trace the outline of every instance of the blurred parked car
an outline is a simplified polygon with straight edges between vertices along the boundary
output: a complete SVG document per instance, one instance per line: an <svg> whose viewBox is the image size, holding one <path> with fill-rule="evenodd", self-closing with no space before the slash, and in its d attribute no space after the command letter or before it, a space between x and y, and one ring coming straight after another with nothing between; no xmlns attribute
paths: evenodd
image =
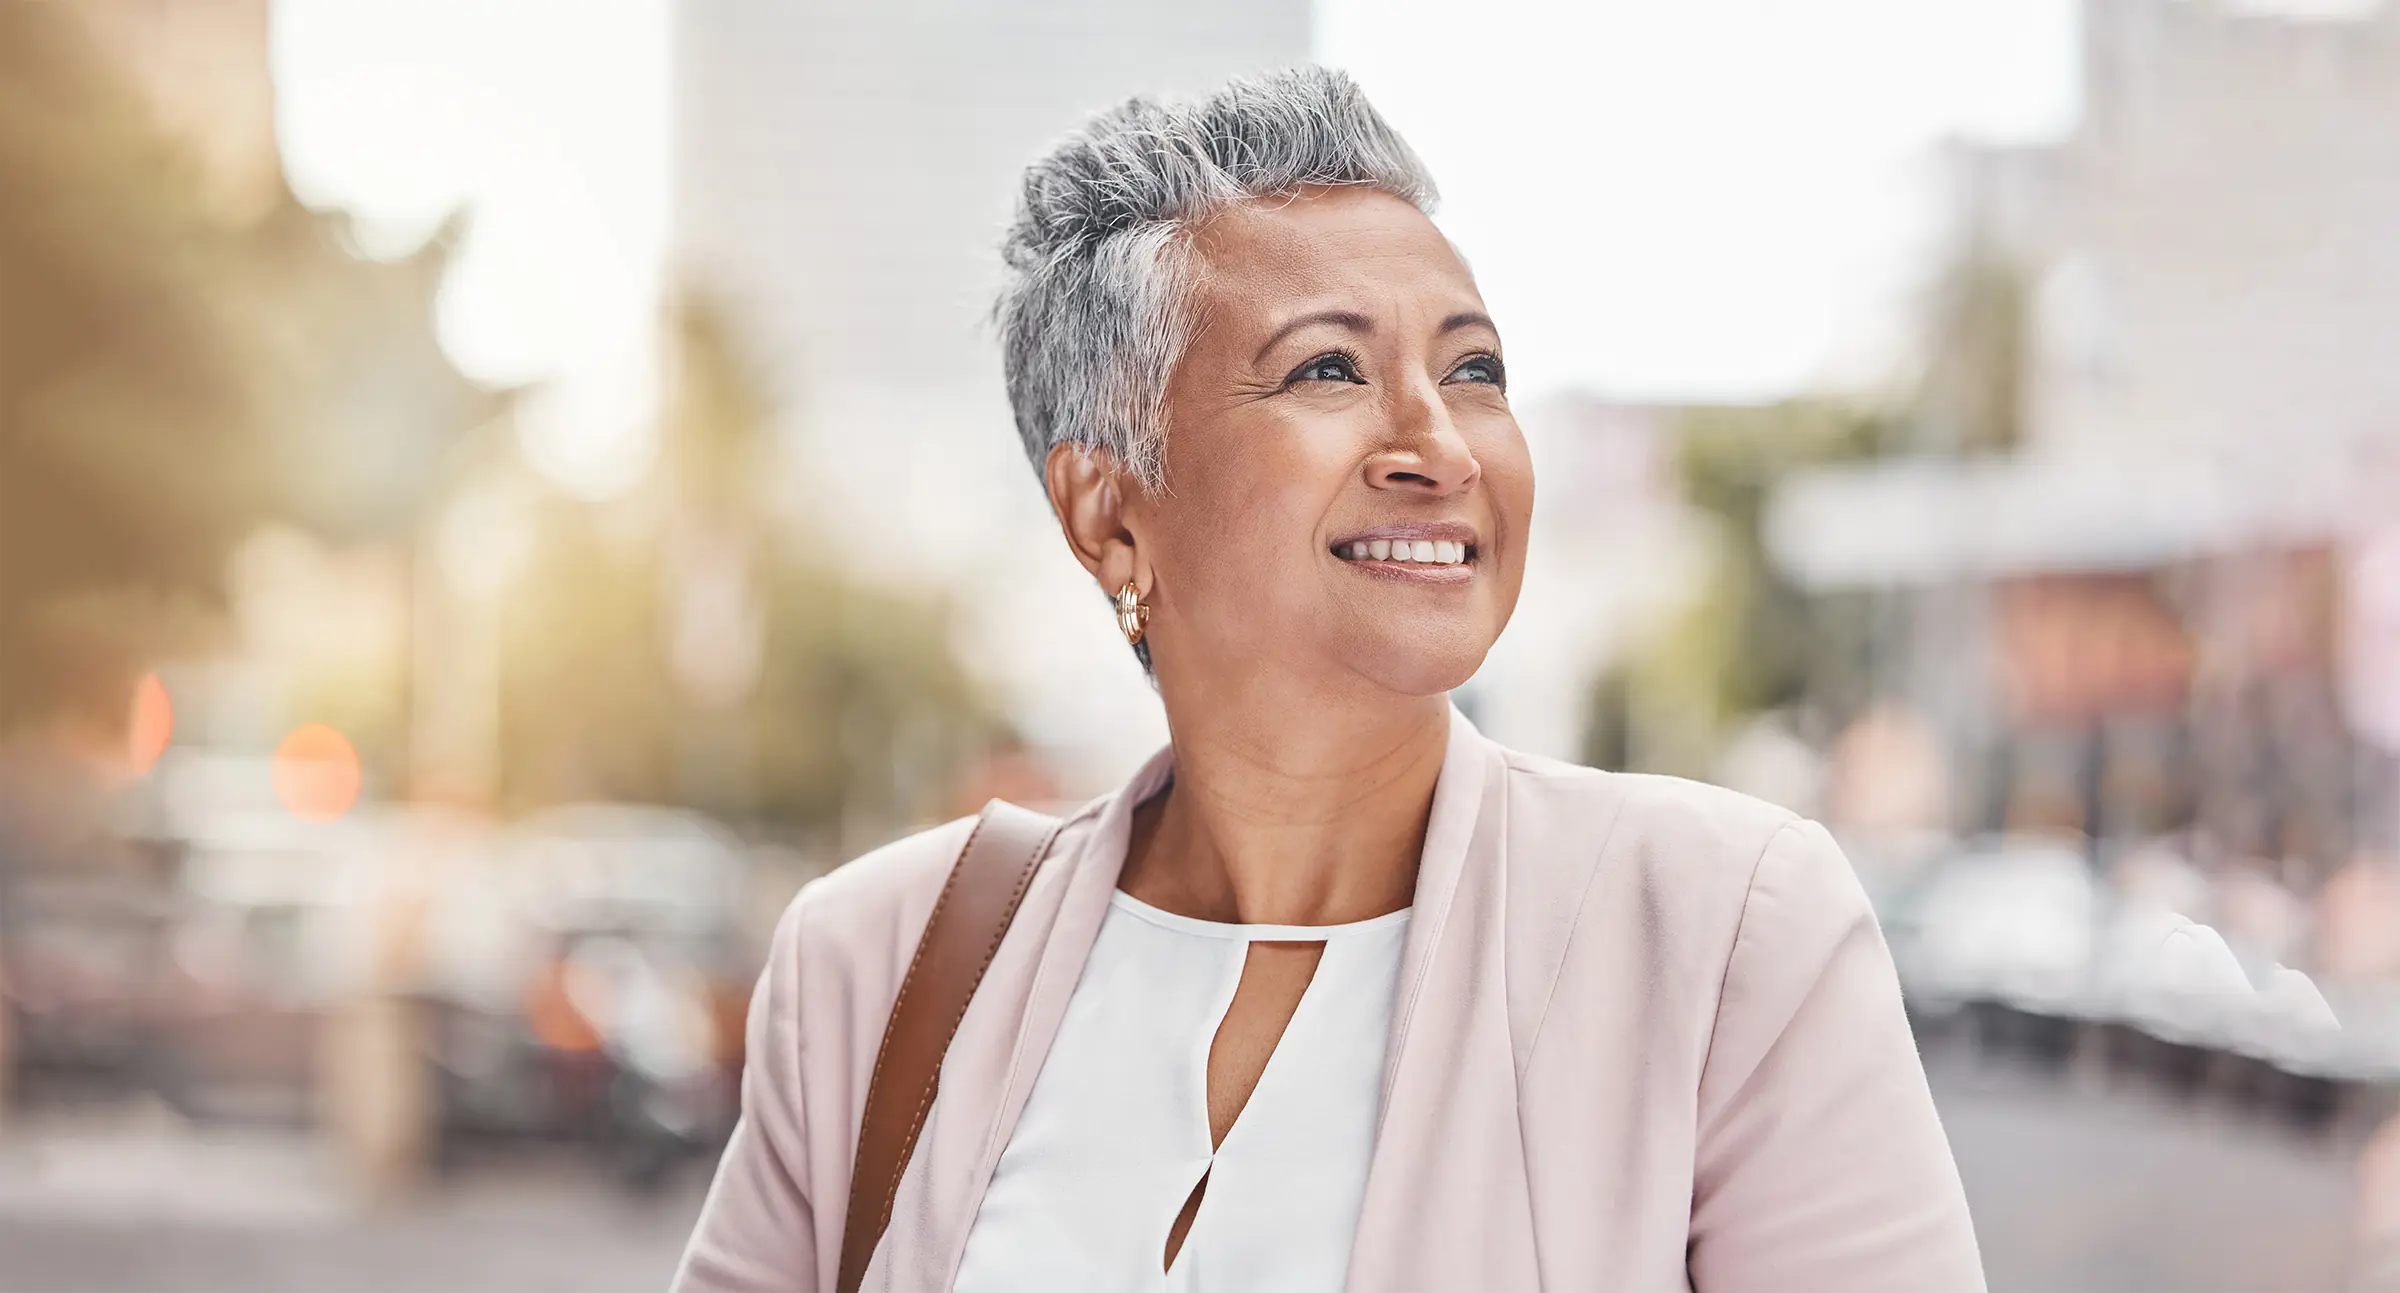
<svg viewBox="0 0 2400 1293"><path fill-rule="evenodd" d="M731 1126L746 1001L755 960L741 905L748 891L748 857L737 840L705 818L672 810L589 804L537 814L506 833L486 874L444 890L429 923L427 988L435 1011L434 1056L446 1144L453 1152L481 1137L534 1136L588 1140L612 1156L629 1181L645 1184L687 1154L718 1142Z"/></svg>
<svg viewBox="0 0 2400 1293"><path fill-rule="evenodd" d="M170 892L118 871L75 875L10 874L0 886L0 1004L10 1060L22 1087L117 1090L148 1085L158 1065L157 1030L169 998L164 940L174 906Z"/></svg>
<svg viewBox="0 0 2400 1293"><path fill-rule="evenodd" d="M191 1115L299 1121L309 1118L317 1078L318 1044L326 1019L359 974L367 949L368 901L375 891L372 821L309 822L281 813L222 814L199 827L187 842L179 904L168 942L173 970L171 1007L160 1019L164 1096Z"/></svg>
<svg viewBox="0 0 2400 1293"><path fill-rule="evenodd" d="M2105 899L2080 850L2051 840L1983 840L1929 865L1906 892L1891 898L1884 922L1903 984L1915 1010L1941 1012L1971 1001L1990 1001L2047 1014L2073 1015L2081 1011Z"/></svg>

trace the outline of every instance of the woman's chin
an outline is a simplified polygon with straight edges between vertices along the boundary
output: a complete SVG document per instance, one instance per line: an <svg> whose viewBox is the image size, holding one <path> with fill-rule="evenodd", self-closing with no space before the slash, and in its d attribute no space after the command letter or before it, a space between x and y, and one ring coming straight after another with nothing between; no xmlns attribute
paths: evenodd
<svg viewBox="0 0 2400 1293"><path fill-rule="evenodd" d="M1355 671L1386 689L1404 696L1432 696L1451 692L1468 681L1481 666L1490 646L1486 641L1447 643L1422 640L1386 643L1380 648L1354 652L1347 657Z"/></svg>

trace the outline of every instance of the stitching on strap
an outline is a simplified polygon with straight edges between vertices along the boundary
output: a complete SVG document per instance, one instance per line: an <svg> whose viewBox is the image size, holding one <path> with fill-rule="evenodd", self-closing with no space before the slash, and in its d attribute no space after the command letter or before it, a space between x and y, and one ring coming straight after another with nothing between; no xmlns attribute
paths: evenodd
<svg viewBox="0 0 2400 1293"><path fill-rule="evenodd" d="M954 864L927 919L926 926L904 975L891 1012L892 1017L898 1017L916 978L916 972L933 941L928 935L938 926L940 918L959 882L962 868ZM870 1075L867 1104L871 1104L873 1095L879 1084L895 1035L888 1029L879 1044L877 1059ZM987 819L979 816L961 852L962 859L972 851ZM863 1105L858 1138L863 1140L865 1130Z"/></svg>
<svg viewBox="0 0 2400 1293"><path fill-rule="evenodd" d="M861 1281L888 1228L899 1187L939 1088L941 1063L1042 862L1047 859L1066 823L995 799L978 818L938 894L896 996L873 1066L854 1144L849 1214L846 1218L836 1282L844 1286ZM1014 884L992 923L992 932L980 958L968 966L967 990L950 1015L930 1074L899 1143L900 1156L883 1164L889 1173L879 1211L871 1217L860 1216L860 1205L874 1196L860 1193L876 1187L860 1177L858 1161L867 1141L868 1115L876 1109L883 1081L899 1033L895 1028L918 973L940 936L944 917L968 872L987 824L1010 813L1021 814L1028 824L1043 824L1029 853L1018 861ZM990 866L978 866L972 876L981 877ZM856 1275L851 1282L837 1278L846 1274Z"/></svg>
<svg viewBox="0 0 2400 1293"><path fill-rule="evenodd" d="M1044 833L1032 855L1023 865L1010 897L1002 909L1002 915L979 963L977 985L1013 922L1013 916L1057 833L1054 827ZM927 1087L912 1116L904 1142L910 1149L909 1158L913 1158L913 1148L931 1105L938 1096L940 1063L937 1059L934 1081ZM959 1004L944 1033L943 1058L973 999L972 993ZM907 1161L904 1157L899 1172L894 1174L883 1204L883 1215L887 1223ZM972 848L972 835L968 847Z"/></svg>

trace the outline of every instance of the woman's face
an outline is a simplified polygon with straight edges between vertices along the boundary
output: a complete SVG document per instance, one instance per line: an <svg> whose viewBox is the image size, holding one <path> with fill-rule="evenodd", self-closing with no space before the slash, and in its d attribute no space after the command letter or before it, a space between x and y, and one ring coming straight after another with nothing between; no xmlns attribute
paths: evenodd
<svg viewBox="0 0 2400 1293"><path fill-rule="evenodd" d="M1122 509L1139 585L1147 589L1153 657L1161 677L1272 663L1281 669L1358 678L1410 696L1442 693L1469 679L1508 620L1519 591L1534 487L1529 457L1508 402L1499 335L1466 268L1433 223L1407 202L1367 189L1317 189L1292 200L1241 204L1197 230L1196 330L1168 385L1163 492L1127 491Z"/></svg>

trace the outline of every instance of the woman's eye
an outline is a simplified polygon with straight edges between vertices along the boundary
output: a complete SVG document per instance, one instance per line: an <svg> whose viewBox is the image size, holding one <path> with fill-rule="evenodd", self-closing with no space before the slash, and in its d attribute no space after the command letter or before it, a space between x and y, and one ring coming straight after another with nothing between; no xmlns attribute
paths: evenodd
<svg viewBox="0 0 2400 1293"><path fill-rule="evenodd" d="M1475 356L1464 361L1452 370L1450 380L1462 382L1501 385L1505 384L1504 370L1497 358L1489 356Z"/></svg>
<svg viewBox="0 0 2400 1293"><path fill-rule="evenodd" d="M1356 383L1360 381L1355 364L1348 355L1328 354L1311 359L1294 371L1290 379L1294 383L1321 381Z"/></svg>

